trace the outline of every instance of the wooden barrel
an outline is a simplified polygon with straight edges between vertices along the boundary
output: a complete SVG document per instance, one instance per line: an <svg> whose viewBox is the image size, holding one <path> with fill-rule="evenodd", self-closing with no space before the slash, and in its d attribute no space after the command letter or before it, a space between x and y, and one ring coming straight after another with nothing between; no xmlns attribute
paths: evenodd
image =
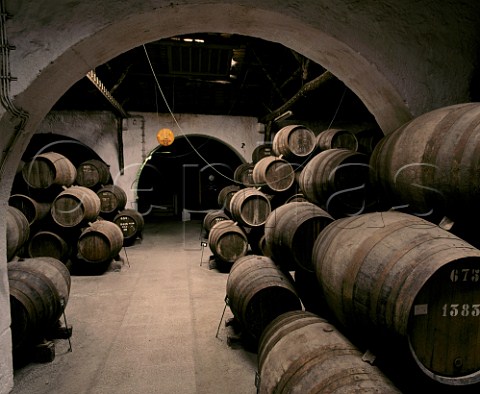
<svg viewBox="0 0 480 394"><path fill-rule="evenodd" d="M244 231L231 220L225 220L215 223L209 232L208 239L209 247L215 257L221 261L229 263L233 263L240 257L246 255L248 248L248 241Z"/></svg>
<svg viewBox="0 0 480 394"><path fill-rule="evenodd" d="M226 212L230 213L230 203L231 199L236 192L240 190L240 186L236 185L228 185L224 187L223 187L220 191L217 198L218 206L223 210Z"/></svg>
<svg viewBox="0 0 480 394"><path fill-rule="evenodd" d="M259 375L256 383L259 394L282 393L355 393L359 392L372 393L401 393L390 380L382 374L380 370L362 360L362 353L330 324L323 319L307 312L297 311L280 315L266 328L259 347Z"/></svg>
<svg viewBox="0 0 480 394"><path fill-rule="evenodd" d="M11 262L7 265L10 291L12 341L14 350L26 345L31 344L42 338L43 334L56 324L68 302L71 282L69 271L63 263L53 258L41 257L43 258L28 259Z"/></svg>
<svg viewBox="0 0 480 394"><path fill-rule="evenodd" d="M353 151L357 151L359 145L356 136L351 132L347 130L336 128L330 128L321 132L320 132L316 138L316 142L319 149L323 151L329 149L347 149Z"/></svg>
<svg viewBox="0 0 480 394"><path fill-rule="evenodd" d="M238 222L248 227L255 227L264 225L267 218L271 211L271 206L269 198L262 192L254 188L246 188L240 190L233 195L230 202L230 211L233 218Z"/></svg>
<svg viewBox="0 0 480 394"><path fill-rule="evenodd" d="M282 271L269 257L256 255L248 255L237 259L231 268L227 281L226 290L228 304L233 314L249 336L258 341L265 328L273 319L282 314L289 311L302 309L301 303L293 285L293 281L289 274Z"/></svg>
<svg viewBox="0 0 480 394"><path fill-rule="evenodd" d="M105 185L110 181L111 177L108 165L100 160L95 159L91 159L83 162L77 166L76 171L77 173L76 178L76 182L78 185L93 189L100 186Z"/></svg>
<svg viewBox="0 0 480 394"><path fill-rule="evenodd" d="M263 158L255 164L253 171L253 179L256 185L260 187L267 192L277 193L286 191L295 183L295 172L291 164L287 161L281 158L273 156L268 156Z"/></svg>
<svg viewBox="0 0 480 394"><path fill-rule="evenodd" d="M98 216L100 211L100 200L96 193L90 189L82 186L73 186L61 192L54 200L51 207L51 215L54 221L59 225L63 227L75 227L87 222L95 220Z"/></svg>
<svg viewBox="0 0 480 394"><path fill-rule="evenodd" d="M50 204L45 202L39 202L27 195L23 194L14 194L9 197L9 205L14 207L20 210L24 214L28 221L30 225L42 219L49 213L50 209Z"/></svg>
<svg viewBox="0 0 480 394"><path fill-rule="evenodd" d="M76 177L76 168L67 157L55 152L48 152L37 155L22 167L22 175L25 181L31 188L38 189L46 189L54 185L65 186L67 187L72 185L75 181Z"/></svg>
<svg viewBox="0 0 480 394"><path fill-rule="evenodd" d="M38 257L52 257L65 263L68 259L70 254L70 248L65 239L55 232L42 230L37 232L30 237L28 245L28 255L33 258Z"/></svg>
<svg viewBox="0 0 480 394"><path fill-rule="evenodd" d="M89 263L103 263L110 262L120 251L123 245L123 234L119 227L115 223L104 220L97 220L82 232L78 240L77 246L79 255L81 259Z"/></svg>
<svg viewBox="0 0 480 394"><path fill-rule="evenodd" d="M316 148L316 137L313 131L302 125L289 125L282 128L276 133L272 142L272 147L273 151L276 156L283 156L290 161L304 161L313 153Z"/></svg>
<svg viewBox="0 0 480 394"><path fill-rule="evenodd" d="M121 230L123 234L124 244L125 246L135 241L136 238L141 236L144 226L144 218L137 210L133 209L124 209L117 214L114 218L113 221Z"/></svg>
<svg viewBox="0 0 480 394"><path fill-rule="evenodd" d="M372 176L378 193L386 203L386 209L393 206L418 215L431 217L434 222L444 216L454 219L480 215L480 208L478 202L480 195L480 178L477 171L480 166L480 140L478 136L480 129L480 103L468 103L441 108L419 116L383 138L378 144L371 156Z"/></svg>
<svg viewBox="0 0 480 394"><path fill-rule="evenodd" d="M253 151L252 154L252 163L256 163L262 159L262 158L273 155L272 144L270 141L269 143L265 143L257 146Z"/></svg>
<svg viewBox="0 0 480 394"><path fill-rule="evenodd" d="M208 233L215 224L221 221L226 220L230 220L230 217L222 210L211 210L204 216L203 223L203 229Z"/></svg>
<svg viewBox="0 0 480 394"><path fill-rule="evenodd" d="M373 345L382 337L391 339L388 343L409 342L405 346L423 373L435 381L453 385L467 385L480 381L480 342L476 339L480 329L480 311L478 301L480 297L480 251L463 240L423 219L412 215L392 211L373 213L335 220L321 232L314 246L313 255L315 270L327 304L342 325L366 336Z"/></svg>
<svg viewBox="0 0 480 394"><path fill-rule="evenodd" d="M262 333L258 342L257 361L258 371L262 371L265 360L269 353L275 346L278 341L284 336L290 332L310 324L318 323L320 321L326 321L313 313L301 310L293 310L284 313L278 316L267 325Z"/></svg>
<svg viewBox="0 0 480 394"><path fill-rule="evenodd" d="M355 135L357 139L358 143L358 151L366 154L371 155L379 141L385 136L381 130L382 129L374 128L369 128L357 132Z"/></svg>
<svg viewBox="0 0 480 394"><path fill-rule="evenodd" d="M255 184L253 178L253 169L255 165L254 163L242 163L235 169L234 174L234 180L239 184L245 187L253 187Z"/></svg>
<svg viewBox="0 0 480 394"><path fill-rule="evenodd" d="M7 206L6 217L6 231L7 237L6 241L7 247L7 261L11 261L15 256L16 254L25 243L28 239L30 235L30 227L27 219L23 213L18 209L11 206Z"/></svg>
<svg viewBox="0 0 480 394"><path fill-rule="evenodd" d="M344 149L329 149L318 154L309 161L300 173L299 182L300 189L306 198L311 202L318 205L327 211L335 218L363 213L371 207L373 199L369 182L369 160L368 155Z"/></svg>
<svg viewBox="0 0 480 394"><path fill-rule="evenodd" d="M302 193L297 193L292 195L285 200L285 204L287 204L291 202L308 202L308 201Z"/></svg>
<svg viewBox="0 0 480 394"><path fill-rule="evenodd" d="M124 190L120 187L116 185L110 184L111 185L106 185L100 188L96 193L100 200L100 215L107 216L117 214L121 210L125 208L127 200L127 196Z"/></svg>
<svg viewBox="0 0 480 394"><path fill-rule="evenodd" d="M291 202L274 209L268 217L265 223L265 241L273 259L276 263L289 270L296 269L302 269L313 272L312 259L312 252L313 246L317 237L326 226L334 220L327 212L314 204L307 202Z"/></svg>

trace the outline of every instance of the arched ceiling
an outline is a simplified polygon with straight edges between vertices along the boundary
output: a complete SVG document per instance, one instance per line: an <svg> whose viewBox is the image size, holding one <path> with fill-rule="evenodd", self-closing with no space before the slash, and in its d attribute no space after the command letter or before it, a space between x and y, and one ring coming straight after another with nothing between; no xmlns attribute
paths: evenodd
<svg viewBox="0 0 480 394"><path fill-rule="evenodd" d="M204 33L172 37L148 43L126 52L95 68L96 75L106 88L126 112L165 112L252 116L262 120L294 98L292 105L287 106L297 120L335 121L374 122L374 118L354 93L334 76L315 86L315 81L327 71L318 64L283 45L252 37L215 33ZM116 110L89 78L85 77L76 82L60 99L53 108L60 110ZM314 85L313 89L305 91L310 85Z"/></svg>

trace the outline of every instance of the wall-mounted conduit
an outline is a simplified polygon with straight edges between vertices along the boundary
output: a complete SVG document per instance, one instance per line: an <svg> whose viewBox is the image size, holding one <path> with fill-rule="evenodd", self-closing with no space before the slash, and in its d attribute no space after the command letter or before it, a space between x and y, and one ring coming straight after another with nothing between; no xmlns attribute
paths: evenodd
<svg viewBox="0 0 480 394"><path fill-rule="evenodd" d="M12 77L10 70L10 62L9 57L10 51L16 48L8 43L6 28L6 21L10 16L6 13L5 0L0 0L0 64L0 103L12 117L18 119L18 123L15 127L14 132L7 144L3 152L3 156L1 160L0 171L0 177L3 176L5 164L13 146L19 136L24 130L29 117L28 112L16 106L12 101L10 95L10 82L16 80L16 78Z"/></svg>

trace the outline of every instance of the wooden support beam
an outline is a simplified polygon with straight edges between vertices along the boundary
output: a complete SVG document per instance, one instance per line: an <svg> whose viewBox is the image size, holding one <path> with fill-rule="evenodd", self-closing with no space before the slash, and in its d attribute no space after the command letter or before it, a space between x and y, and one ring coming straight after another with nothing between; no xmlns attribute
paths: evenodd
<svg viewBox="0 0 480 394"><path fill-rule="evenodd" d="M321 86L326 82L334 78L334 75L327 71L316 78L312 80L307 83L291 98L283 104L283 105L259 120L260 123L267 123L274 120L277 117L285 112L294 104L302 98L308 93L317 89Z"/></svg>

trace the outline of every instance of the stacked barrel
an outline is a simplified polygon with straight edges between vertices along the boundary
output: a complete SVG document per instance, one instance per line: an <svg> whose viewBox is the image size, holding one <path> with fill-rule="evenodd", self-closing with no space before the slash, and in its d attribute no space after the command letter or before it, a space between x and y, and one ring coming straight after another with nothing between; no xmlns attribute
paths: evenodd
<svg viewBox="0 0 480 394"><path fill-rule="evenodd" d="M50 338L61 324L59 320L64 311L69 299L71 280L69 270L61 261L50 257L37 257L39 258L23 259L9 262L7 266L8 270L13 355L15 363L25 359L26 355L31 356L32 348L45 342L46 338ZM54 357L54 342L48 344L53 347L52 357Z"/></svg>
<svg viewBox="0 0 480 394"><path fill-rule="evenodd" d="M143 218L136 211L125 209L126 201L126 193L119 187L113 184L109 166L99 159L88 159L74 165L72 161L64 155L53 151L39 153L25 160L14 184L14 191L10 197L7 217L8 251L8 259L21 258L51 257L59 260L68 265L72 272L80 271L84 272L101 273L105 271L124 245L131 244L141 233L143 226Z"/></svg>
<svg viewBox="0 0 480 394"><path fill-rule="evenodd" d="M279 130L272 141L270 154L261 156L251 169L252 177L246 185L240 184L232 199L242 190L245 197L255 190L266 195L272 209L260 228L258 216L244 217L250 210L236 209L236 216L224 211L232 221L247 229L247 238L254 239L246 255L236 259L227 282L227 301L234 316L246 331L257 340L259 361L256 383L259 392L331 392L332 387L354 391L360 389L375 392L410 392L420 389L446 393L453 389L478 390L480 379L478 336L480 332L480 253L477 226L480 211L478 207L480 155L480 104L470 103L443 108L419 117L380 139L374 132L354 132L339 128L324 129L315 136L316 146L304 158L299 158L310 138L306 127L294 125ZM265 267L283 276L282 284L293 284L292 293L301 300L300 308L292 301L279 295L250 304L252 290L269 281L264 276ZM303 149L286 149L289 139L296 131Z"/></svg>

